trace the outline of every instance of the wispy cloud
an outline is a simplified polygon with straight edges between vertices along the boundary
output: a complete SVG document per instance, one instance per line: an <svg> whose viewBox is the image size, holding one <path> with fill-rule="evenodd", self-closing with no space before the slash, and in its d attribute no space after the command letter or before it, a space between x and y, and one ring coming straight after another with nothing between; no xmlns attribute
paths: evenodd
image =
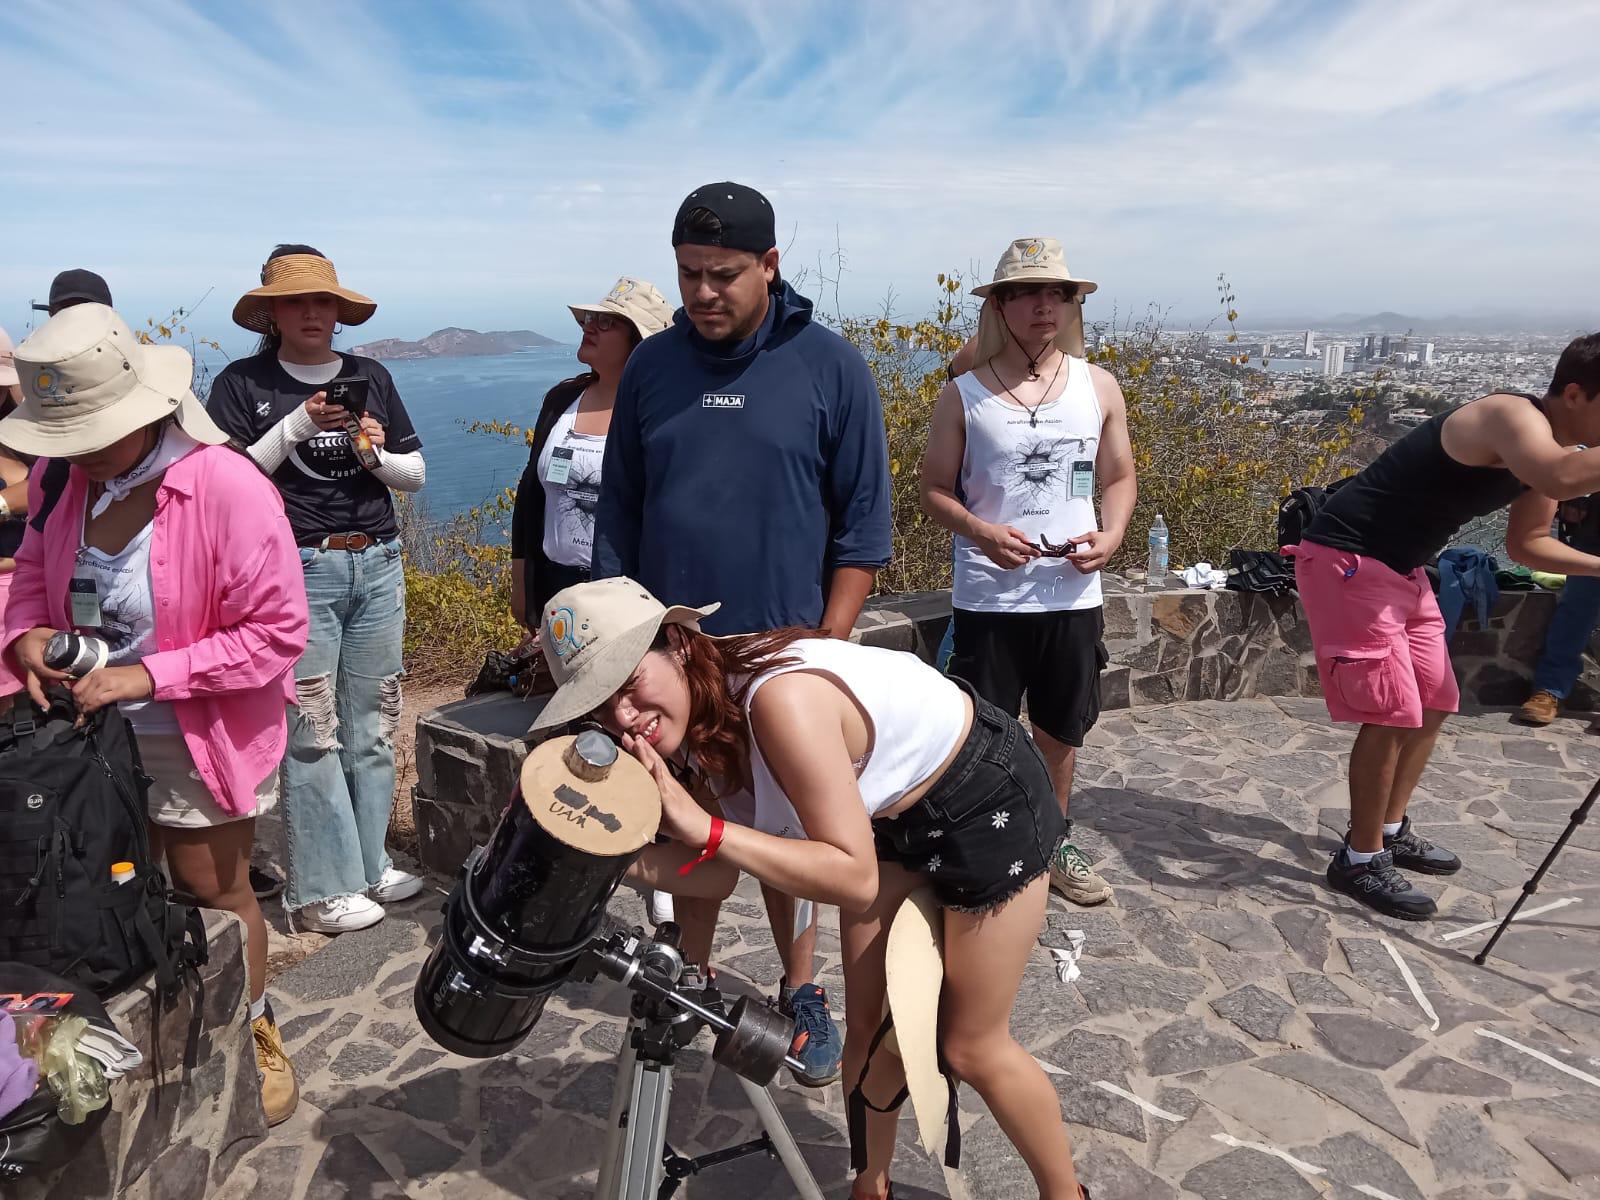
<svg viewBox="0 0 1600 1200"><path fill-rule="evenodd" d="M1309 312L1386 307L1432 312L1514 308L1597 313L1595 195L1600 194L1600 95L1589 82L1597 0L1550 0L1507 7L1478 0L1232 0L847 4L578 2L344 3L325 6L8 2L0 11L0 81L10 101L0 129L0 323L16 326L62 265L101 268L129 313L148 313L217 288L209 317L218 330L272 242L299 239L326 249L350 283L380 298L374 333L416 334L443 322L559 326L564 300L598 293L622 272L649 275L672 291L668 226L679 198L695 184L731 175L770 192L791 257L811 266L838 243L848 253L840 303L869 308L891 287L913 303L940 269L990 266L1005 242L1025 232L1060 235L1075 266L1104 282L1096 305L1205 311L1216 271L1228 270L1249 310Z"/></svg>

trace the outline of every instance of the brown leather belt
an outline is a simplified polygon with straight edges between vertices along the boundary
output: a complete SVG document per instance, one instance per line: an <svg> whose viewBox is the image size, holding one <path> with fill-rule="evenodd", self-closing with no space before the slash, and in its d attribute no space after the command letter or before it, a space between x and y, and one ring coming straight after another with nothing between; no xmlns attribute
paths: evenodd
<svg viewBox="0 0 1600 1200"><path fill-rule="evenodd" d="M319 540L313 540L300 543L302 547L324 550L360 552L377 544L377 540L367 533L350 533L329 535Z"/></svg>

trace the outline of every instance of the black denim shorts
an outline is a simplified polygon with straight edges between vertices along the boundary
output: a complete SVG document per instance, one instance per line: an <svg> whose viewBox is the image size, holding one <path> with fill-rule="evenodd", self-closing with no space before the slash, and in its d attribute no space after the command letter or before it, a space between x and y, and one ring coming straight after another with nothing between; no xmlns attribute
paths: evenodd
<svg viewBox="0 0 1600 1200"><path fill-rule="evenodd" d="M873 821L878 860L900 865L929 879L941 906L965 912L984 912L999 906L1045 872L1066 828L1043 757L1020 722L976 695L966 680L954 679L973 699L975 711L971 731L942 777L919 803L897 816Z"/></svg>

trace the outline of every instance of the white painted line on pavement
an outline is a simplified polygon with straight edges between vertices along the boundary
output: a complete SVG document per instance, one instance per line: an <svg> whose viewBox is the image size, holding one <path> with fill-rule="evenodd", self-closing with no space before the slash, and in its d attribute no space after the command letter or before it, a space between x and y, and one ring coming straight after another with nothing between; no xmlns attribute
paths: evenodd
<svg viewBox="0 0 1600 1200"><path fill-rule="evenodd" d="M1034 1060L1048 1075L1070 1076L1070 1072L1055 1065L1039 1058L1035 1054Z"/></svg>
<svg viewBox="0 0 1600 1200"><path fill-rule="evenodd" d="M1167 1111L1114 1084L1103 1080L1096 1080L1093 1086L1132 1102L1145 1111L1160 1119L1173 1123L1183 1123L1187 1118Z"/></svg>
<svg viewBox="0 0 1600 1200"><path fill-rule="evenodd" d="M1440 1028L1441 1020L1422 990L1419 983L1407 963L1403 960L1395 946L1387 939L1382 939L1382 943L1400 971L1413 996L1426 1016L1431 1019L1430 1031L1436 1031Z"/></svg>
<svg viewBox="0 0 1600 1200"><path fill-rule="evenodd" d="M1368 1184L1358 1184L1353 1186L1353 1190L1359 1193L1370 1197L1374 1200L1399 1200L1401 1199Z"/></svg>
<svg viewBox="0 0 1600 1200"><path fill-rule="evenodd" d="M1242 1140L1225 1133L1212 1134L1212 1139L1234 1148L1248 1148L1282 1160L1301 1172L1314 1176L1321 1176L1327 1173L1325 1169L1298 1159L1282 1150L1264 1143Z"/></svg>
<svg viewBox="0 0 1600 1200"><path fill-rule="evenodd" d="M1545 1053L1517 1042L1494 1031L1480 1028L1476 1031L1477 1035L1497 1041L1509 1046L1554 1068L1600 1089L1600 1078L1572 1067Z"/></svg>
<svg viewBox="0 0 1600 1200"><path fill-rule="evenodd" d="M1580 897L1567 897L1535 908L1520 911L1513 920L1526 919L1581 902ZM1444 934L1439 940L1447 942L1476 934L1494 928L1501 923L1497 920L1490 920Z"/></svg>

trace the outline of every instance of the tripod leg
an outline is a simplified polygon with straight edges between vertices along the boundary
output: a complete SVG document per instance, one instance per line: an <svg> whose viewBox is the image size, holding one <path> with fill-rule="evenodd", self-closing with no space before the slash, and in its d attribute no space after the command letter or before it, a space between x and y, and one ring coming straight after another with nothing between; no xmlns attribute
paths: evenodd
<svg viewBox="0 0 1600 1200"><path fill-rule="evenodd" d="M661 1177L672 1082L672 1067L653 1063L642 1065L635 1062L627 1127L624 1137L619 1200L654 1200Z"/></svg>
<svg viewBox="0 0 1600 1200"><path fill-rule="evenodd" d="M624 1140L624 1124L634 1084L636 1053L633 1043L634 1028L631 1021L625 1029L623 1048L618 1060L616 1078L596 1188L594 1194L595 1200L614 1200L618 1193L618 1173L621 1163Z"/></svg>
<svg viewBox="0 0 1600 1200"><path fill-rule="evenodd" d="M824 1200L823 1195L774 1102L766 1089L741 1076L735 1075L792 1181L801 1200Z"/></svg>
<svg viewBox="0 0 1600 1200"><path fill-rule="evenodd" d="M1567 826L1532 877L1524 885L1522 891L1485 946L1472 960L1479 966L1484 964L1498 941L1527 899L1536 892L1539 884L1562 850L1580 826L1584 824L1600 793L1600 779L1598 779L1578 809L1574 811Z"/></svg>

